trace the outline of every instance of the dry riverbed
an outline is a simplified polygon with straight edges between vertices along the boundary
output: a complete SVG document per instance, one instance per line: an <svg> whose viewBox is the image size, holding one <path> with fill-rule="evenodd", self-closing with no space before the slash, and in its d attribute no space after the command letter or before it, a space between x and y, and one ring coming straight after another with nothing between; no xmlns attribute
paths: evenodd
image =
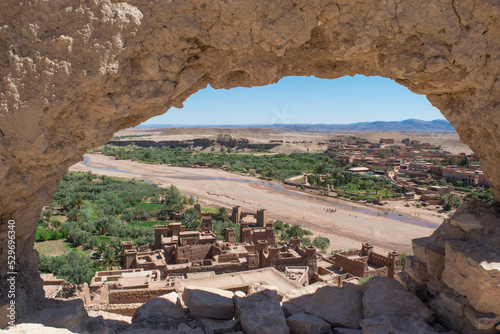
<svg viewBox="0 0 500 334"><path fill-rule="evenodd" d="M366 206L298 191L292 188L284 187L280 184L266 182L254 177L233 174L219 169L174 167L166 165L152 165L126 160L115 160L111 157L98 154L87 154L85 161L71 167L69 171L90 171L96 174L143 180L165 187L174 184L184 195L192 195L209 204L231 207L238 204L245 210L254 211L261 208L267 208L269 218L300 225L313 232L315 236L324 236L331 240L330 250L360 248L362 242L372 242L379 251L397 250L403 252L411 253L411 239L430 235L441 222L441 218L422 209L406 208L400 212L392 210L389 217L384 214L384 207ZM327 209L337 209L332 214ZM414 213L420 214L419 219Z"/></svg>

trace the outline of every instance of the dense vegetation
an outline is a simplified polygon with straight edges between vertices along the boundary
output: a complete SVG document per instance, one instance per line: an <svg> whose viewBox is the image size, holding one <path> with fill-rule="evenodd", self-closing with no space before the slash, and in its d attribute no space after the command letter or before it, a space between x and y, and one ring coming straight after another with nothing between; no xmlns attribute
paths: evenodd
<svg viewBox="0 0 500 334"><path fill-rule="evenodd" d="M70 244L73 251L54 257L40 256L40 272L52 272L67 278L71 283L88 281L95 271L119 266L121 259L121 241L132 240L136 246L154 242L154 224L168 224L166 220L171 213L184 210L185 204L193 204L195 200L182 195L175 186L161 188L147 183L95 175L90 173L69 173L63 179L49 207L58 207L63 212L56 216L50 208L41 213L37 233L37 241L64 239ZM73 269L63 264L69 259L75 264ZM87 268L91 272L83 271L83 267ZM151 217L155 221L148 221Z"/></svg>
<svg viewBox="0 0 500 334"><path fill-rule="evenodd" d="M253 176L258 176L267 180L276 180L283 181L288 178L307 172L313 173L309 176L308 181L312 186L325 187L329 184L342 191L341 196L350 197L343 192L347 192L359 194L359 199L373 201L373 197L377 197L379 192L386 198L393 196L393 189L388 179L359 174L347 171L351 166L340 167L335 165L327 153L301 153L266 155L240 154L228 154L224 152L201 152L188 149L163 147L159 148L125 147L118 147L106 145L96 151L113 156L117 159L130 159L136 161L153 164L168 164L176 166L196 166L217 167L233 172L247 173Z"/></svg>
<svg viewBox="0 0 500 334"><path fill-rule="evenodd" d="M234 172L248 173L252 175L256 175L269 180L276 179L282 181L293 176L300 174L304 171L314 171L318 173L328 172L324 166L331 166L331 158L325 153L302 153L267 155L239 154L228 154L225 152L201 152L188 149L163 147L159 148L125 147L118 147L106 145L96 151L113 156L118 160L123 159L130 159L136 161L153 164L168 164L176 166L196 166L217 167Z"/></svg>
<svg viewBox="0 0 500 334"><path fill-rule="evenodd" d="M67 251L56 256L40 255L40 272L50 272L73 283L89 282L95 271L119 267L121 265L122 241L131 240L137 245L154 243L154 225L168 224L167 218L173 213L181 212L179 219L187 230L199 230L201 226L201 214L191 206L186 209L186 204L194 204L195 198L183 196L176 187L162 188L141 181L127 180L103 176L98 176L91 173L69 173L63 179L58 190L49 206L57 209L57 215L50 207L41 213L37 231L37 241L64 239ZM227 228L234 228L239 241L239 225L231 222L229 210L222 208L202 208L202 212L210 212L215 214L212 224L214 233L219 240L223 239ZM290 225L278 222L276 231L281 241L286 241L295 236L301 237L312 234L296 225ZM326 241L319 239L312 243L319 248L324 247ZM307 245L312 244L308 238Z"/></svg>

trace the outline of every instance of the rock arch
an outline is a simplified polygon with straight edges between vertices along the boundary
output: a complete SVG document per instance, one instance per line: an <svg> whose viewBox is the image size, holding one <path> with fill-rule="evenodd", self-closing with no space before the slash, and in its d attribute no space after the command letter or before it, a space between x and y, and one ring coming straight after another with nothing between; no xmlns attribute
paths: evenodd
<svg viewBox="0 0 500 334"><path fill-rule="evenodd" d="M37 257L32 248L37 220L41 207L50 200L67 168L78 161L87 149L105 143L117 130L136 125L153 116L164 113L170 106L180 106L187 97L208 84L216 88L265 85L291 75L311 75L331 79L346 75L377 75L390 78L418 94L425 94L453 125L463 141L469 145L480 158L498 203L500 199L500 106L499 54L500 48L500 6L497 1L410 1L285 0L279 1L244 0L130 1L117 3L109 0L77 1L73 0L23 1L5 0L0 20L0 190L1 287L5 293L7 220L16 220L18 279L18 311L22 314L42 299L41 286L37 273Z"/></svg>

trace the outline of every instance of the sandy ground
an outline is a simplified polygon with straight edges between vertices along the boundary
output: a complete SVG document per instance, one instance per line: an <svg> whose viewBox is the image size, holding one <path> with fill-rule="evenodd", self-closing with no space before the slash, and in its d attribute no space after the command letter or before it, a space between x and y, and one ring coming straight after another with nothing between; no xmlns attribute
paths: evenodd
<svg viewBox="0 0 500 334"><path fill-rule="evenodd" d="M406 138L419 140L423 143L429 143L436 146L441 145L443 149L455 154L462 153L470 154L472 151L466 144L462 143L456 133L425 133L403 132L361 131L342 131L311 133L287 131L285 132L279 132L272 129L245 128L233 129L207 128L200 129L196 128L152 129L138 129L130 128L118 132L114 136L141 135L147 135L143 139L160 141L163 140L188 140L203 137L212 137L222 133L228 133L236 137L243 137L248 139L254 143L267 143L271 140L280 140L289 141L289 144L281 145L271 151L279 153L285 153L309 151L310 152L322 152L326 150L326 145L320 145L319 142L330 140L338 140L338 138L353 136L365 139L373 143L378 143L381 138L391 138L401 145L401 139ZM293 144L304 141L308 143Z"/></svg>
<svg viewBox="0 0 500 334"><path fill-rule="evenodd" d="M386 217L382 208L366 207L334 199L301 192L275 184L270 184L259 179L230 173L218 169L173 167L165 165L151 165L125 160L114 161L114 158L98 154L88 154L86 160L71 167L69 171L90 171L96 174L143 180L165 187L173 184L184 194L194 196L207 203L229 207L239 204L245 210L255 211L260 208L267 208L269 218L300 225L310 230L316 235L327 237L331 240L331 246L328 251L340 249L359 249L362 242L372 242L379 251L397 250L403 252L411 253L411 239L430 235L440 223L441 219L431 215L427 217L414 218L405 222L396 220L414 215L415 209L411 209L399 216L391 212L392 218ZM325 208L336 209L334 213L326 212ZM364 213L368 209L373 212Z"/></svg>

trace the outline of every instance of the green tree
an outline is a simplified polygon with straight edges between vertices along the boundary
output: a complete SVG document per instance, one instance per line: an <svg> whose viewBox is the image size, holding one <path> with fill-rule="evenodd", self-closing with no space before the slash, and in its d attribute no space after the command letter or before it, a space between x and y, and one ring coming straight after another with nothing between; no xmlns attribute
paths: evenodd
<svg viewBox="0 0 500 334"><path fill-rule="evenodd" d="M85 282L89 283L94 274L90 258L79 252L74 250L58 256L41 256L39 262L39 268L40 272L44 272L53 273L56 277L63 278L73 284L81 284Z"/></svg>
<svg viewBox="0 0 500 334"><path fill-rule="evenodd" d="M324 237L319 236L313 239L312 245L317 248L322 250L324 253L327 250L330 244L330 240L329 239Z"/></svg>
<svg viewBox="0 0 500 334"><path fill-rule="evenodd" d="M45 241L49 239L50 234L49 233L46 229L43 229L39 234L39 238L41 241Z"/></svg>
<svg viewBox="0 0 500 334"><path fill-rule="evenodd" d="M225 222L231 221L229 213L227 209L223 207L220 207L218 210L217 214L215 216L215 220L219 220Z"/></svg>
<svg viewBox="0 0 500 334"><path fill-rule="evenodd" d="M120 264L120 255L114 248L108 247L107 247L101 255L101 265L108 269L112 269L116 267Z"/></svg>

